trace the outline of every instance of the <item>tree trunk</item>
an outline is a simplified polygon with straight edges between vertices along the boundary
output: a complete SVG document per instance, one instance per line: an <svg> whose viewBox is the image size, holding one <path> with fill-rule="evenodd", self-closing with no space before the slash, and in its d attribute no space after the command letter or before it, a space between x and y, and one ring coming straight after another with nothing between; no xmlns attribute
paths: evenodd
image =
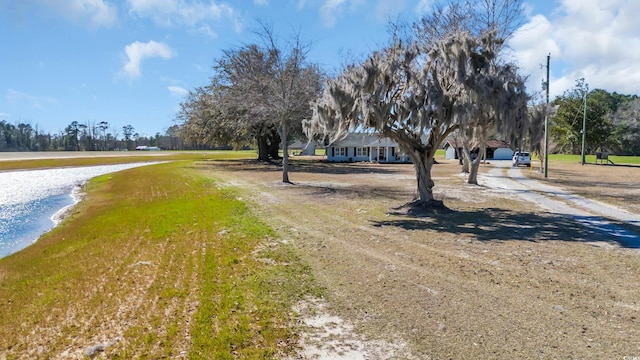
<svg viewBox="0 0 640 360"><path fill-rule="evenodd" d="M268 137L270 141L269 144L268 156L272 158L270 159L276 160L280 159L279 152L279 151L281 147L281 138L277 129L273 129Z"/></svg>
<svg viewBox="0 0 640 360"><path fill-rule="evenodd" d="M429 156L430 152L428 150L423 152L414 149L412 159L416 173L417 187L417 196L416 201L426 203L434 200L433 193L434 182L431 177L431 172L433 164L433 156Z"/></svg>
<svg viewBox="0 0 640 360"><path fill-rule="evenodd" d="M465 173L470 173L471 156L469 147L467 146L466 141L463 145L463 151L462 172Z"/></svg>
<svg viewBox="0 0 640 360"><path fill-rule="evenodd" d="M479 170L479 166L481 161L481 157L477 157L474 161L471 162L470 170L468 178L467 183L475 185L478 185L477 179L477 175Z"/></svg>
<svg viewBox="0 0 640 360"><path fill-rule="evenodd" d="M258 150L258 160L263 161L268 161L269 159L269 147L267 141L267 136L262 134L257 136Z"/></svg>
<svg viewBox="0 0 640 360"><path fill-rule="evenodd" d="M482 141L479 146L478 156L477 156L475 160L471 162L471 166L469 174L468 181L466 181L470 184L478 185L477 178L480 163L485 156L486 147L484 141Z"/></svg>
<svg viewBox="0 0 640 360"><path fill-rule="evenodd" d="M459 165L463 166L463 155L460 147L458 141L458 136L454 137L455 152L455 156L459 161Z"/></svg>
<svg viewBox="0 0 640 360"><path fill-rule="evenodd" d="M542 155L540 156L539 157L539 161L540 165L539 169L540 173L544 173L544 161L547 161L545 160L543 155Z"/></svg>
<svg viewBox="0 0 640 360"><path fill-rule="evenodd" d="M282 175L282 182L287 183L291 183L288 176L288 158L289 160L288 152L287 133L287 129L286 124L282 126L281 136L281 140L283 153L283 159L282 166L283 164Z"/></svg>

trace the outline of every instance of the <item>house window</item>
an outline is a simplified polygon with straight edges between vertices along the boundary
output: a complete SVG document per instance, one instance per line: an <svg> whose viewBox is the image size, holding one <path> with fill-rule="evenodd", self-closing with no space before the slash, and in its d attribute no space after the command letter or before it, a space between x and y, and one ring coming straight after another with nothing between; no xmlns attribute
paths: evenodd
<svg viewBox="0 0 640 360"><path fill-rule="evenodd" d="M346 157L346 148L344 147L338 147L336 148L335 149L335 156L338 157Z"/></svg>
<svg viewBox="0 0 640 360"><path fill-rule="evenodd" d="M364 157L368 156L367 153L367 148L365 147L356 147L356 156L359 157Z"/></svg>

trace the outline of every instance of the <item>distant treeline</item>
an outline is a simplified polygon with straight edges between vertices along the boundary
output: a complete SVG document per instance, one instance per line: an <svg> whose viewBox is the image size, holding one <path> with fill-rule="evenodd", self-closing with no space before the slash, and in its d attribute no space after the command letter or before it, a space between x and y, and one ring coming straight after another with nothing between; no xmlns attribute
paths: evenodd
<svg viewBox="0 0 640 360"><path fill-rule="evenodd" d="M158 132L153 136L140 136L131 125L127 125L120 129L111 128L108 122L90 123L80 123L76 121L69 124L64 130L57 133L50 133L40 130L38 126L27 123L11 123L5 120L0 120L0 151L115 151L134 150L139 146L157 147L167 150L204 150L213 149L213 146L195 143L186 143L181 136L180 127L176 125L172 126L163 134Z"/></svg>
<svg viewBox="0 0 640 360"><path fill-rule="evenodd" d="M625 95L598 89L588 91L583 79L579 79L574 88L557 97L551 104L559 106L557 113L550 122L551 151L555 153L579 154L581 150L583 122L586 122L586 152L592 154L598 151L606 151L616 155L640 156L640 98L636 95ZM189 122L169 127L164 134L158 132L153 136L140 136L130 124L119 129L111 128L108 122L86 123L72 122L62 131L53 134L42 131L36 126L26 123L10 123L5 120L0 120L0 151L114 151L135 150L137 146L157 147L168 150L204 150L242 148L247 148L252 140L245 139L244 143L236 142L234 146L216 141L207 140L207 136L194 136L193 131L188 131ZM585 92L586 94L586 113L585 110Z"/></svg>

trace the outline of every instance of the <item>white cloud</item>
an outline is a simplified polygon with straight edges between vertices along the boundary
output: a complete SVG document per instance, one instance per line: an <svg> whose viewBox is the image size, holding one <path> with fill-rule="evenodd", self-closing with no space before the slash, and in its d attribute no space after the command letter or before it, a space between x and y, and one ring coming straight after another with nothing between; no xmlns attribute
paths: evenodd
<svg viewBox="0 0 640 360"><path fill-rule="evenodd" d="M4 118L11 117L11 114L3 112L0 112L0 118Z"/></svg>
<svg viewBox="0 0 640 360"><path fill-rule="evenodd" d="M195 30L199 33L206 35L211 38L217 38L218 36L218 34L208 25L206 24L201 26Z"/></svg>
<svg viewBox="0 0 640 360"><path fill-rule="evenodd" d="M528 87L530 92L541 91L541 82L546 76L546 69L541 68L541 64L546 63L546 57L550 52L554 58L561 56L561 51L559 46L553 38L548 35L553 32L553 25L549 22L547 18L541 15L536 15L514 35L509 44L514 51L514 55L518 62L518 64L530 77Z"/></svg>
<svg viewBox="0 0 640 360"><path fill-rule="evenodd" d="M346 3L346 0L326 0L324 4L320 8L320 15L323 20L324 25L329 28L334 26L337 20L341 15L343 11L343 4Z"/></svg>
<svg viewBox="0 0 640 360"><path fill-rule="evenodd" d="M268 0L254 0L254 4L258 5L259 6L267 6L269 2Z"/></svg>
<svg viewBox="0 0 640 360"><path fill-rule="evenodd" d="M330 28L334 27L337 21L347 15L363 18L372 16L385 21L403 11L405 0L377 0L373 6L366 0L323 0L318 10L320 17L325 27ZM307 5L307 1L303 0L298 0L298 7L299 12Z"/></svg>
<svg viewBox="0 0 640 360"><path fill-rule="evenodd" d="M178 98L182 98L186 96L189 92L189 91L179 86L168 86L168 90L170 91L171 95Z"/></svg>
<svg viewBox="0 0 640 360"><path fill-rule="evenodd" d="M204 2L195 0L128 0L129 10L130 13L142 18L149 18L158 24L164 26L185 26L197 28L199 24L213 20L219 22L231 20L233 22L238 20L235 10L230 6L226 4L219 4L214 1L208 1Z"/></svg>
<svg viewBox="0 0 640 360"><path fill-rule="evenodd" d="M88 25L92 27L111 26L117 21L117 14L116 7L107 1L103 0L22 0L21 6L25 7L34 6L38 11L42 11L49 14L51 10L55 13L63 16L72 21ZM43 10L44 5L50 11Z"/></svg>
<svg viewBox="0 0 640 360"><path fill-rule="evenodd" d="M551 53L551 79L550 92L552 96L560 95L566 90L574 86L576 79L585 78L591 89L598 88L630 94L640 94L640 69L637 65L640 61L640 27L635 26L637 14L640 14L640 2L621 0L563 0L550 17L535 14L526 25L511 39L510 44L520 65L526 72L531 74L529 89L536 91L540 88L540 80L546 76L546 69L540 69L540 64L546 63L546 55Z"/></svg>
<svg viewBox="0 0 640 360"><path fill-rule="evenodd" d="M124 66L124 74L131 78L137 78L141 76L141 69L142 61L149 58L159 57L165 59L170 59L176 54L169 46L161 42L150 41L145 43L137 41L131 44L130 44L125 47L125 53L127 57L127 60Z"/></svg>

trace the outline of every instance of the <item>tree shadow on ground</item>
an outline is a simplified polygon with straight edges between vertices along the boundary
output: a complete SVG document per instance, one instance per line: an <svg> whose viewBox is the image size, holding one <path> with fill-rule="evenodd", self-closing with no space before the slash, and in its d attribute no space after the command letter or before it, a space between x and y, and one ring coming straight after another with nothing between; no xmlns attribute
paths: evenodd
<svg viewBox="0 0 640 360"><path fill-rule="evenodd" d="M294 186L309 192L306 194L313 198L328 197L344 198L366 200L383 198L398 201L405 200L408 196L408 191L392 187L378 186L369 185L345 186L339 183L321 183L299 182Z"/></svg>
<svg viewBox="0 0 640 360"><path fill-rule="evenodd" d="M375 163L332 163L309 160L292 161L289 165L289 171L292 173L312 173L335 174L390 174L397 173L397 169L386 164L383 165ZM196 165L200 167L211 166L233 171L253 171L276 172L282 171L282 161L270 161L268 162L256 160L222 160L199 161Z"/></svg>
<svg viewBox="0 0 640 360"><path fill-rule="evenodd" d="M324 181L300 180L287 184L279 183L283 186L290 186L304 192L309 196L317 198L366 199L377 199L381 198L402 201L412 196L412 192L395 186L375 185L364 183L356 183L336 181ZM369 164L343 163L324 163L315 161L296 161L292 166L292 172L301 173L339 175L398 174L397 168L391 169L389 165ZM259 173L266 172L274 173L283 171L281 166L276 166L272 163L255 160L214 160L210 161L203 161L196 163L195 168L219 169L224 171L253 172Z"/></svg>
<svg viewBox="0 0 640 360"><path fill-rule="evenodd" d="M376 227L394 226L409 230L428 230L470 235L481 241L498 241L517 240L537 242L542 241L561 241L617 243L621 246L629 248L640 248L640 228L627 224L622 224L613 220L590 216L572 217L553 214L540 214L516 212L495 208L489 208L475 211L452 211L445 214L435 214L429 217L413 218L408 217L372 222Z"/></svg>

